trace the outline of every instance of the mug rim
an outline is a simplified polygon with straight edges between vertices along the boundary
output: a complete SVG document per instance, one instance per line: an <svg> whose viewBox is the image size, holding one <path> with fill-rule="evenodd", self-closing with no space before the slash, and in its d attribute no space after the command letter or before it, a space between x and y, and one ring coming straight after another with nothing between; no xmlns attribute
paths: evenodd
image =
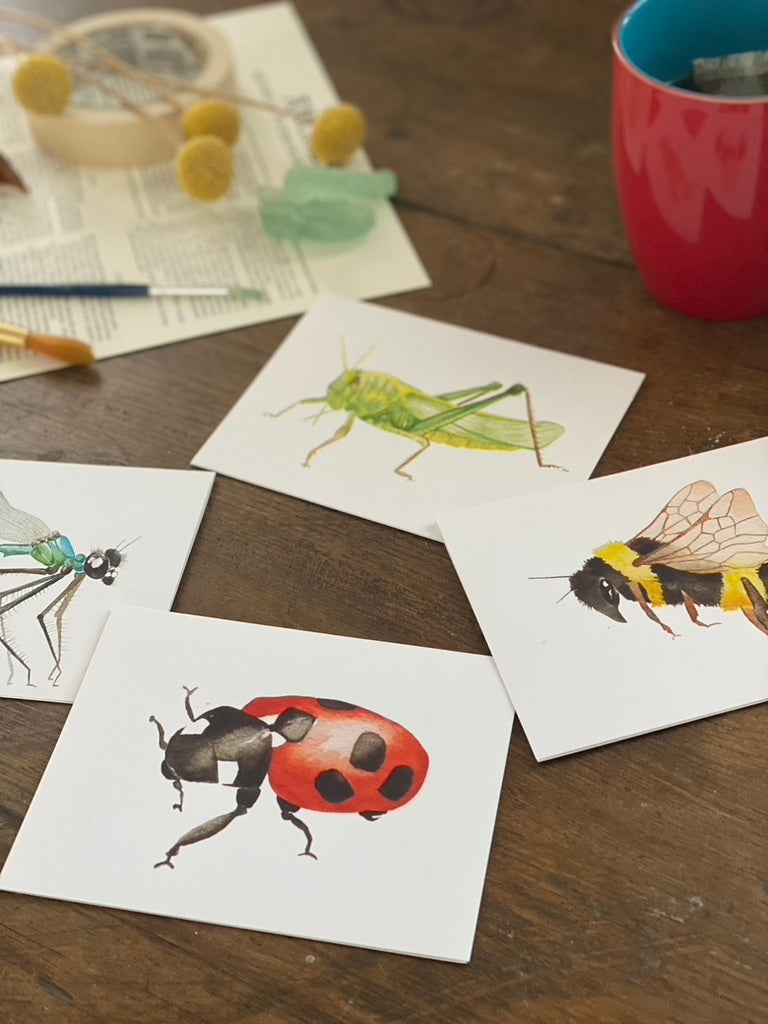
<svg viewBox="0 0 768 1024"><path fill-rule="evenodd" d="M670 95L688 99L698 103L737 106L768 104L768 94L756 94L752 96L725 96L697 92L674 85L657 78L642 69L629 58L621 43L621 31L631 15L640 4L636 1L615 19L611 34L612 46L614 57L629 72L655 88Z"/></svg>

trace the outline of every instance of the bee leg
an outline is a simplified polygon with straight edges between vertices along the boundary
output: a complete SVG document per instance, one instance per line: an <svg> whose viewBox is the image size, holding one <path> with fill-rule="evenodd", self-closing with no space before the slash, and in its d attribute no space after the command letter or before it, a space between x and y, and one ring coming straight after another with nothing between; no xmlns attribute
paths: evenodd
<svg viewBox="0 0 768 1024"><path fill-rule="evenodd" d="M659 619L652 609L647 599L646 593L640 585L631 581L630 586L631 590L647 617L660 626L667 633L673 637L680 636L676 633L671 628Z"/></svg>
<svg viewBox="0 0 768 1024"><path fill-rule="evenodd" d="M698 615L698 608L690 596L684 592L681 591L685 608L690 618L694 624L706 628L707 628L721 624L719 622L707 623L701 621Z"/></svg>
<svg viewBox="0 0 768 1024"><path fill-rule="evenodd" d="M742 578L741 582L753 607L742 607L743 613L756 628L768 635L768 605L765 600L749 579Z"/></svg>

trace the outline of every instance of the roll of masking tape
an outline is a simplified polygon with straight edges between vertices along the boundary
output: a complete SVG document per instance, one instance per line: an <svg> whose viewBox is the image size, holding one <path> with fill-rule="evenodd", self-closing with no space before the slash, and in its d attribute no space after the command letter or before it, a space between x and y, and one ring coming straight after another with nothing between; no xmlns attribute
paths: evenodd
<svg viewBox="0 0 768 1024"><path fill-rule="evenodd" d="M87 68L87 75L76 76L76 87L70 105L63 114L54 116L27 114L32 132L39 145L63 160L94 167L118 167L141 166L172 159L183 138L181 122L184 109L206 97L194 91L171 89L176 104L157 97L159 93L137 79L101 66L97 56L73 42L73 36L108 53L137 72L165 76L203 90L231 90L234 70L228 41L206 21L190 13L161 8L133 8L81 19L48 36L37 52L53 53L76 66L76 70ZM141 112L127 109L114 94L118 93Z"/></svg>

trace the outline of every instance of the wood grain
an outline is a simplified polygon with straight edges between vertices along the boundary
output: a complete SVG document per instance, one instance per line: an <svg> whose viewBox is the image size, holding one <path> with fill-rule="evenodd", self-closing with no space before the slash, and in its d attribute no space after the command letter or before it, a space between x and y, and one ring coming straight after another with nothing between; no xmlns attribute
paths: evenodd
<svg viewBox="0 0 768 1024"><path fill-rule="evenodd" d="M165 1024L409 1024L527 1022L531 1024L762 1024L768 1017L766 946L768 915L766 705L537 766L519 724L515 726L472 963L464 966L0 893L0 1015L8 1024L161 1021ZM715 326L681 318L654 304L634 273L613 192L609 134L610 28L622 5L612 0L298 0L297 7L343 99L359 103L371 119L370 155L375 166L395 168L400 178L399 213L434 282L428 290L382 300L391 307L644 371L646 382L597 468L598 476L768 435L768 351L765 320ZM174 606L179 611L482 653L488 649L443 546L220 477ZM10 458L183 468L294 323L283 321L1 385L0 455ZM0 857L9 849L67 715L67 707L4 700L0 708ZM29 0L24 8L62 20L104 10L96 0ZM238 5L191 0L187 7L206 14ZM242 536L248 536L248 566L242 560Z"/></svg>

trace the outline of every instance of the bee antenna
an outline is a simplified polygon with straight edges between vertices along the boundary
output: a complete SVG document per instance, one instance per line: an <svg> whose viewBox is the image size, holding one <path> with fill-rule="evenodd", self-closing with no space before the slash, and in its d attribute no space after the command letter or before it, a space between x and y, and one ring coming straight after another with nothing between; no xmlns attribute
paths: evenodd
<svg viewBox="0 0 768 1024"><path fill-rule="evenodd" d="M538 576L528 577L528 579L535 580L563 579L570 579L569 575L565 574L560 575L544 576Z"/></svg>
<svg viewBox="0 0 768 1024"><path fill-rule="evenodd" d="M564 594L561 597L556 603L558 604L562 602L566 597L573 593L572 588L568 588L570 589Z"/></svg>
<svg viewBox="0 0 768 1024"><path fill-rule="evenodd" d="M142 538L138 536L127 542L123 541L116 547L121 553Z"/></svg>

